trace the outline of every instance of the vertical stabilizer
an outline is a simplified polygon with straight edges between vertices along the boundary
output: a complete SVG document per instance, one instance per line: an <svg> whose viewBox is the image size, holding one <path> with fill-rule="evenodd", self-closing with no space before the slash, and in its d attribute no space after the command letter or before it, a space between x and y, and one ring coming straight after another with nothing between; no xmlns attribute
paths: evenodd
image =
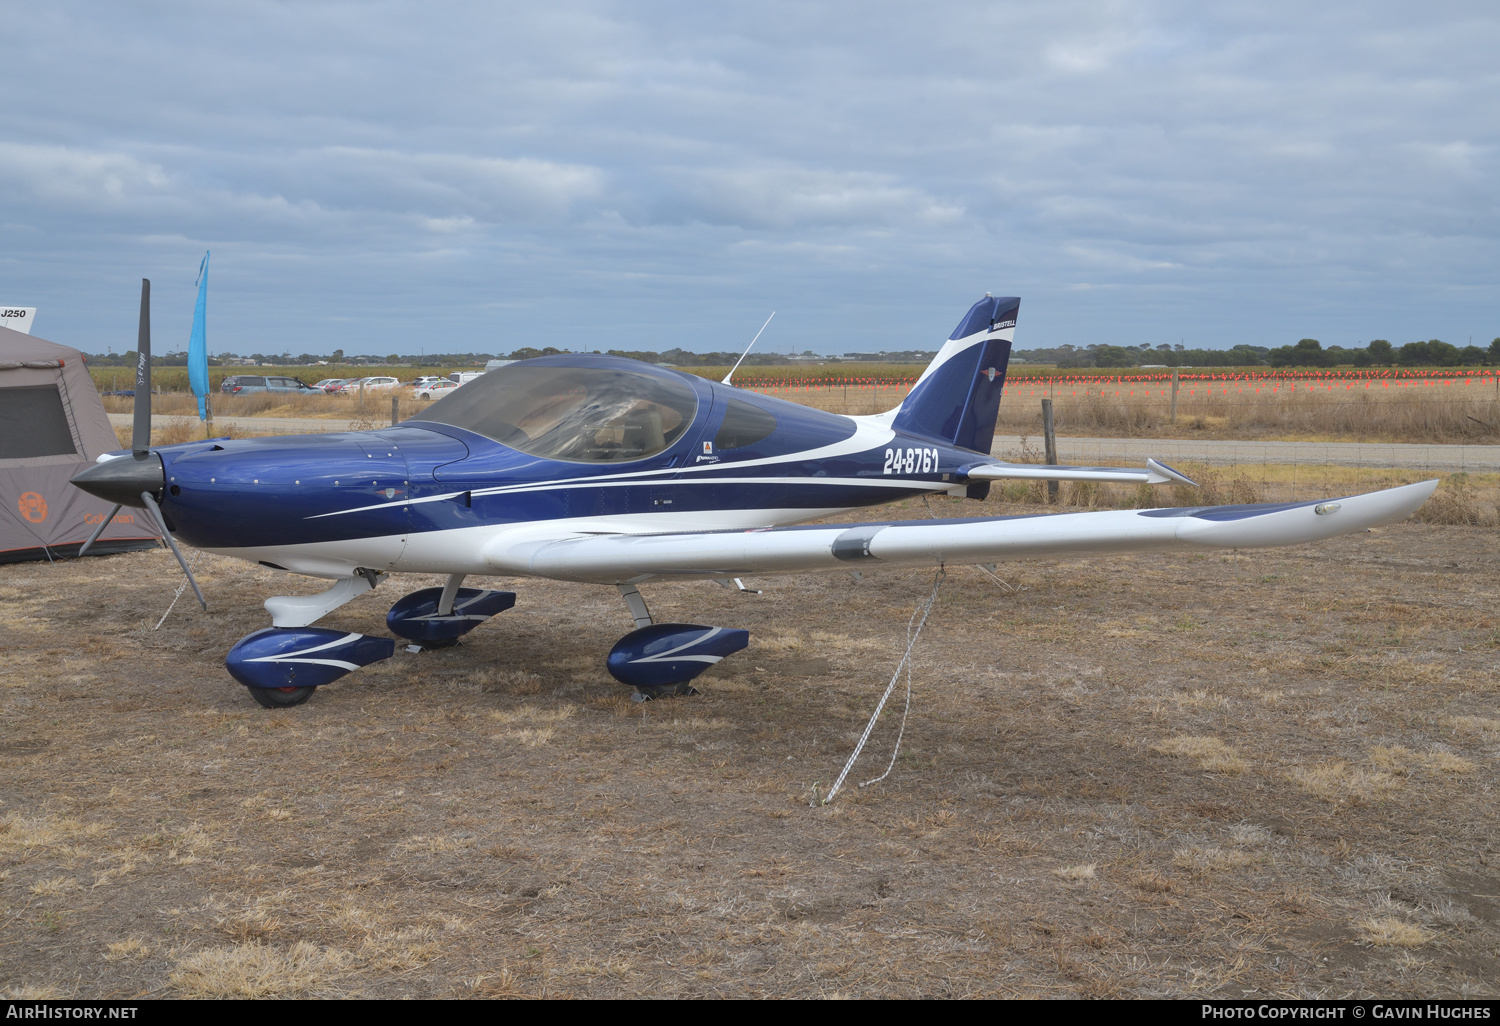
<svg viewBox="0 0 1500 1026"><path fill-rule="evenodd" d="M1020 302L1019 298L985 296L971 308L897 410L891 425L895 428L944 440L964 448L988 454L992 443Z"/></svg>
<svg viewBox="0 0 1500 1026"><path fill-rule="evenodd" d="M29 335L34 318L36 308L14 307L0 304L0 326Z"/></svg>

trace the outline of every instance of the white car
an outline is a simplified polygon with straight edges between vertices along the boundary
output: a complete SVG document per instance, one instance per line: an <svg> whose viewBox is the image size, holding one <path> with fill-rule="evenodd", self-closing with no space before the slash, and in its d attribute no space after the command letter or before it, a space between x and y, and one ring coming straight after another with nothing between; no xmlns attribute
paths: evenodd
<svg viewBox="0 0 1500 1026"><path fill-rule="evenodd" d="M357 396L362 392L386 391L400 387L401 383L398 378L387 376L371 376L357 379L351 379L341 386L336 394L347 397Z"/></svg>
<svg viewBox="0 0 1500 1026"><path fill-rule="evenodd" d="M445 379L437 379L425 384L413 385L414 398L424 400L440 398L447 393L459 387L456 383Z"/></svg>

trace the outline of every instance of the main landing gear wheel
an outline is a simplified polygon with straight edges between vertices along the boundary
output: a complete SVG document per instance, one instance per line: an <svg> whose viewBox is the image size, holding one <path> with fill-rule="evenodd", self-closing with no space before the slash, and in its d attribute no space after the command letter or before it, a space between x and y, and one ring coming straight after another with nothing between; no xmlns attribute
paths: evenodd
<svg viewBox="0 0 1500 1026"><path fill-rule="evenodd" d="M272 709L293 707L305 703L317 688L311 686L275 688L249 687L248 689L255 701L264 708Z"/></svg>

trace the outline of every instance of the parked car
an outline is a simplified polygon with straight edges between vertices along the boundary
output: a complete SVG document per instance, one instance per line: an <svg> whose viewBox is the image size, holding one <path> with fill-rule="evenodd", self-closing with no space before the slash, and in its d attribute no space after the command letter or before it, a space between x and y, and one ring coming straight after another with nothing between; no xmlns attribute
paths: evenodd
<svg viewBox="0 0 1500 1026"><path fill-rule="evenodd" d="M414 398L425 400L439 398L459 387L456 383L442 378L430 380L427 384L415 385L413 389Z"/></svg>
<svg viewBox="0 0 1500 1026"><path fill-rule="evenodd" d="M312 387L326 392L330 390L330 386L340 384L349 379L335 378L323 379L315 383Z"/></svg>
<svg viewBox="0 0 1500 1026"><path fill-rule="evenodd" d="M412 383L412 387L417 388L440 381L447 380L441 376L431 375L417 377Z"/></svg>
<svg viewBox="0 0 1500 1026"><path fill-rule="evenodd" d="M357 396L361 392L386 391L400 387L401 382L397 378L389 376L370 376L362 378L350 379L339 386L334 393L341 396Z"/></svg>
<svg viewBox="0 0 1500 1026"><path fill-rule="evenodd" d="M221 383L221 393L241 395L265 392L309 394L316 390L299 379L290 377L251 375L226 376Z"/></svg>
<svg viewBox="0 0 1500 1026"><path fill-rule="evenodd" d="M455 372L448 375L448 379L459 385L465 384L482 376L484 372Z"/></svg>

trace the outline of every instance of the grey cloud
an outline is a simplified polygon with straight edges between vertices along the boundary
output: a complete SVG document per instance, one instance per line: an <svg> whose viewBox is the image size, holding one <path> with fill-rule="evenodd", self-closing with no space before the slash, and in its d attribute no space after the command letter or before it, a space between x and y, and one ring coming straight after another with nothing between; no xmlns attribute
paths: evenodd
<svg viewBox="0 0 1500 1026"><path fill-rule="evenodd" d="M943 201L891 175L761 163L757 165L703 168L667 172L679 185L678 192L684 212L709 222L762 230L787 230L809 225L880 229L903 225L942 226L954 223L964 212L961 206Z"/></svg>
<svg viewBox="0 0 1500 1026"><path fill-rule="evenodd" d="M622 346L705 338L783 308L774 333L799 349L844 347L851 308L866 312L860 347L930 342L985 288L1027 296L1023 336L1041 342L1194 336L1207 343L1500 333L1495 267L1500 91L1492 61L1500 25L1484 3L1224 6L1079 0L1054 4L705 5L564 3L537 9L380 3L109 6L6 4L13 45L0 76L0 198L6 301L32 301L82 345L117 318L119 282L180 268L188 279L202 247L215 247L217 330L224 342L274 331L294 349L407 334L419 323L479 346L485 338L540 339L586 297L612 310ZM365 314L403 293L424 310L408 320Z"/></svg>

